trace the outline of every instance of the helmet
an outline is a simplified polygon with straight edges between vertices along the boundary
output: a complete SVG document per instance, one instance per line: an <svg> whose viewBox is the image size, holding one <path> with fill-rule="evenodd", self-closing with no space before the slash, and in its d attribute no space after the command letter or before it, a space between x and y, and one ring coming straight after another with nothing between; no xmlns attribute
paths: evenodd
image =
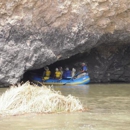
<svg viewBox="0 0 130 130"><path fill-rule="evenodd" d="M48 68L46 65L45 70L49 70L49 66Z"/></svg>
<svg viewBox="0 0 130 130"><path fill-rule="evenodd" d="M68 66L66 69L67 70L69 70Z"/></svg>
<svg viewBox="0 0 130 130"><path fill-rule="evenodd" d="M85 65L84 61L82 64L83 65Z"/></svg>
<svg viewBox="0 0 130 130"><path fill-rule="evenodd" d="M62 70L62 67L59 67L60 70Z"/></svg>
<svg viewBox="0 0 130 130"><path fill-rule="evenodd" d="M57 71L58 71L58 68L54 69Z"/></svg>
<svg viewBox="0 0 130 130"><path fill-rule="evenodd" d="M77 70L74 68L72 68L73 73L75 71Z"/></svg>

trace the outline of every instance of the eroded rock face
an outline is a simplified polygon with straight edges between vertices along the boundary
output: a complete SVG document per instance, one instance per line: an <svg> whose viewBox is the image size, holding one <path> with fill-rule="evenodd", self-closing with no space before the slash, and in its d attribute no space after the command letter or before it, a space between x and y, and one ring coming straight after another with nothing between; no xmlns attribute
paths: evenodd
<svg viewBox="0 0 130 130"><path fill-rule="evenodd" d="M81 63L84 62L86 63L88 68L88 72L91 78L91 83L102 83L121 82L130 82L130 44L122 44L122 42L114 40L112 41L117 41L114 43L111 42L112 38L112 34L108 34L103 36L103 39L111 39L109 40L104 40L108 42L106 42L99 45L98 47L92 48L90 52L89 52L78 54L70 58L63 61L59 61L49 67L63 66L61 67L65 68L66 66L70 68L70 69L74 67L77 71L77 73L80 72L81 68ZM128 35L125 33L123 34L127 37L122 41L124 41L129 39L130 40ZM123 33L122 31L121 36ZM115 34L114 36L116 36Z"/></svg>
<svg viewBox="0 0 130 130"><path fill-rule="evenodd" d="M0 66L1 64L0 73L0 84L3 85L15 84L21 79L23 75L27 70L40 68L44 66L55 62L62 59L65 59L71 56L85 51L89 52L92 48L97 47L101 44L108 43L108 41L114 44L117 42L123 44L129 44L130 18L130 0L76 0L78 1L72 0L22 0L24 1L16 0L0 0ZM104 35L111 33L109 39L105 39Z"/></svg>

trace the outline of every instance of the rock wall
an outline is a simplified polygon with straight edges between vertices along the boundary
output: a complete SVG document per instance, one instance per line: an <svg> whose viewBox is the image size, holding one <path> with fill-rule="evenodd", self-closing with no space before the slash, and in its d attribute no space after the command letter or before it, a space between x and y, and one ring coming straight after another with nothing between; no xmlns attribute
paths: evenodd
<svg viewBox="0 0 130 130"><path fill-rule="evenodd" d="M74 67L77 71L77 74L81 69L81 63L84 62L87 64L89 74L91 79L91 83L105 83L122 82L130 83L130 44L123 44L119 42L111 43L113 42L105 43L107 42L100 44L99 46L91 49L91 51L83 53L81 53L71 57L71 58L61 61L59 61L51 65L50 68L52 68L52 72L56 67L62 66L63 68L68 67L71 69ZM109 35L105 35L103 39L112 39L111 34L107 34ZM123 34L122 32L121 34ZM124 40L125 42L125 39Z"/></svg>
<svg viewBox="0 0 130 130"><path fill-rule="evenodd" d="M130 18L130 0L66 0L15 0L0 0L0 67L0 83L2 86L17 83L22 77L24 73L28 70L40 68L44 66L55 62L59 60L65 59L79 53L88 52L93 48L100 46L100 44L105 44L109 43L116 44L129 44ZM108 34L110 39L106 39Z"/></svg>

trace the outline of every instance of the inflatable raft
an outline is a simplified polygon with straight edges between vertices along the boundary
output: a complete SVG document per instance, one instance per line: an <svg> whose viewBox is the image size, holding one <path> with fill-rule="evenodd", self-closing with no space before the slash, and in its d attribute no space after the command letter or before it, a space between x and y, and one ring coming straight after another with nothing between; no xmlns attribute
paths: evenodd
<svg viewBox="0 0 130 130"><path fill-rule="evenodd" d="M73 78L63 79L55 79L51 78L45 81L42 80L42 78L37 76L33 77L33 81L36 83L37 82L41 82L46 85L79 85L88 84L90 82L90 78L88 74L84 73L85 74L81 74Z"/></svg>

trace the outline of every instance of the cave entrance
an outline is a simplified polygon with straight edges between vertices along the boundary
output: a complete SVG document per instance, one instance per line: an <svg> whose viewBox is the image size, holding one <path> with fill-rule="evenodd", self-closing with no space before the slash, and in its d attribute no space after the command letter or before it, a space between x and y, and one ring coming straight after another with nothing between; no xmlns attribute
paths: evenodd
<svg viewBox="0 0 130 130"><path fill-rule="evenodd" d="M125 82L130 82L130 62L129 58L130 54L130 45L116 45L114 44L105 46L104 44L92 49L91 50L91 51L78 54L71 57L70 58L59 61L56 62L48 66L50 68L51 72L51 75L53 78L54 74L55 68L62 67L63 67L64 70L68 66L71 70L73 67L76 68L77 72L79 72L81 68L81 63L84 62L87 64L88 72L91 79L91 83L111 83L120 82L118 83ZM44 72L44 68L42 68L40 69L27 71L24 75L23 81L27 81L28 79L30 82L31 77L35 74L39 75L37 76L42 76L43 72Z"/></svg>
<svg viewBox="0 0 130 130"><path fill-rule="evenodd" d="M62 67L63 69L63 70L67 67L71 70L73 69L71 68L76 68L77 72L80 70L81 64L81 63L85 61L81 59L83 58L81 58L83 54L78 54L76 55L71 57L67 59L61 60L49 65L48 66L51 72L51 77L54 77L54 73L56 68ZM23 77L22 81L26 82L27 81L32 81L32 77L36 75L42 77L45 70L44 71L44 67L39 69L34 70L30 70L26 72L25 73Z"/></svg>

